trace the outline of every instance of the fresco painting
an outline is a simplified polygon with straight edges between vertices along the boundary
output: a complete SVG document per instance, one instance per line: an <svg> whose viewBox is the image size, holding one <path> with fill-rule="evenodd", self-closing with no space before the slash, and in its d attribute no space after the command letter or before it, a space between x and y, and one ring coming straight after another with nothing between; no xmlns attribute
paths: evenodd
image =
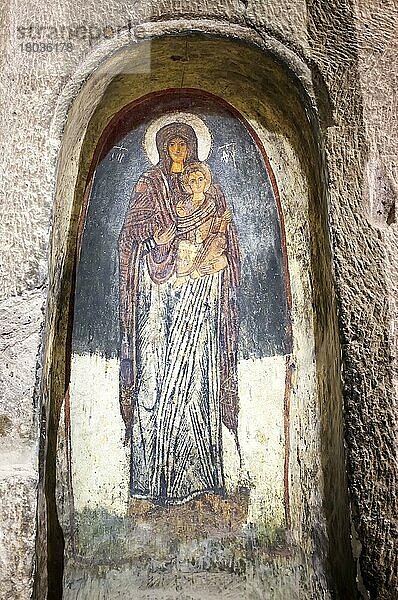
<svg viewBox="0 0 398 600"><path fill-rule="evenodd" d="M71 351L71 378L66 416L71 519L75 544L81 555L113 553L138 557L144 547L156 555L155 545L172 539L177 554L194 542L240 543L245 538L257 536L259 547L283 546L289 526L288 413L292 364L292 338L289 273L282 213L276 183L260 138L243 117L223 101L194 89L152 94L125 108L104 133L94 158L82 212L77 264Z"/></svg>
<svg viewBox="0 0 398 600"><path fill-rule="evenodd" d="M122 328L121 373L121 405L128 436L131 440L131 496L165 504L181 503L204 493L224 493L221 432L221 420L237 436L238 391L237 386L237 340L238 320L236 304L236 288L239 284L240 259L237 235L221 188L213 184L210 169L203 163L198 162L196 133L191 125L174 122L160 128L155 137L160 160L155 167L142 175L135 187L122 229L119 246L120 266L120 313Z"/></svg>

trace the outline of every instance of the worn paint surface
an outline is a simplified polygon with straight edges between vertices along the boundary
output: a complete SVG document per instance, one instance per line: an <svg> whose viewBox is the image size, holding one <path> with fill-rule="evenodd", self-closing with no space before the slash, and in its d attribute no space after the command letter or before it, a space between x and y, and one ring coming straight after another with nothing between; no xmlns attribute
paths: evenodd
<svg viewBox="0 0 398 600"><path fill-rule="evenodd" d="M397 587L392 514L396 513L395 427L396 413L391 385L398 380L390 358L396 356L396 226L395 191L396 99L392 91L396 70L396 6L394 2L338 0L331 11L329 2L212 2L186 3L165 0L161 2L121 3L64 2L61 15L56 4L5 2L1 8L1 32L2 104L0 128L3 135L2 156L2 289L1 312L2 328L1 401L2 551L0 569L1 586L0 597L30 598L33 587L36 523L34 517L38 505L39 598L44 598L46 581L46 511L44 505L43 451L38 472L39 416L42 423L42 440L59 418L51 414L49 365L58 364L57 375L62 389L62 362L53 361L52 340L58 336L59 322L54 316L56 306L66 305L60 282L69 276L65 258L75 180L74 172L87 123L109 81L100 64L129 41L124 38L80 42L65 57L53 52L41 57L18 53L15 28L35 22L40 26L86 21L102 26L131 18L134 35L153 37L158 35L194 31L253 42L264 51L254 58L248 45L234 55L234 43L223 56L220 40L217 52L210 58L216 74L209 88L223 95L233 81L246 79L245 103L268 94L278 97L278 106L291 105L289 92L282 90L270 73L258 88L255 82L264 58L269 51L294 72L302 59L312 73L329 177L323 181L330 194L328 202L335 282L339 298L344 364L345 426L356 542L356 557L360 557L364 585L373 598L392 598ZM320 369L322 437L325 441L325 466L326 508L330 513L331 558L346 566L347 554L333 544L333 536L342 534L341 505L336 499L345 485L337 467L342 456L334 441L341 433L339 394L327 380L328 374L340 380L340 365L334 362L335 335L325 332L334 309L327 301L334 294L331 286L321 302L316 283L312 297L322 334L318 339L317 356L329 357ZM294 528L308 539L302 544L308 556L316 557L313 567L318 574L320 550L313 551L312 533L319 542L318 517L310 500ZM183 59L166 65L161 77L178 72L178 83L189 74L197 46L180 39L169 54ZM314 472L310 465L314 447L297 444L301 467L294 471L303 484L296 498L309 498ZM312 597L298 574L295 587L276 585L282 598ZM316 208L308 227L313 240L317 239L324 225ZM326 265L327 245L315 244L315 264ZM336 569L333 579L344 597L349 577L339 578ZM296 437L306 440L307 419L302 419ZM206 580L207 597L217 597L217 585ZM37 400L42 361L44 365L43 398ZM270 134L267 152L283 144ZM294 116L302 133L308 125L306 118ZM288 197L299 215L296 191ZM48 251L51 228L53 232L53 249L49 260ZM42 360L42 337L47 340L48 351ZM123 582L126 590L132 582L128 571ZM371 147L370 163L366 164L365 147ZM297 182L292 175L290 190L296 190ZM217 56L222 56L224 66L217 68ZM153 86L160 77L154 69ZM278 172L278 182L289 171ZM42 310L48 298L47 318ZM307 560L304 572L313 569ZM292 239L302 225L297 223ZM155 10L156 22L149 23ZM39 505L35 495L39 484ZM19 494L25 485L28 494Z"/></svg>
<svg viewBox="0 0 398 600"><path fill-rule="evenodd" d="M204 571L223 573L231 568L239 595L252 578L259 590L262 565L273 556L287 556L293 570L297 562L291 543L290 493L295 504L299 481L291 479L289 456L298 440L291 441L290 405L293 401L293 432L297 425L299 403L312 404L316 398L314 347L311 310L304 302L308 276L303 258L309 252L304 229L295 229L293 204L284 206L293 184L302 203L300 219L305 220L305 183L297 184L300 173L290 154L290 170L274 161L274 168L284 171L277 182L264 147L278 160L284 160L275 138L272 145L265 131L256 121L249 124L219 99L193 91L159 94L143 103L134 102L122 121L108 127L108 141L97 156L83 216L74 310L70 383L66 416L66 444L59 449L59 462L65 484L61 495L70 501L59 506L67 543L64 591L67 598L89 597L97 576L80 578L76 560L88 566L94 560L108 564L106 578L114 579L113 566L129 561L130 576L138 588L144 584L148 573L175 572L180 581L187 569L194 576L194 587L205 594L197 575ZM239 343L236 349L239 407L236 411L236 429L223 417L219 398L203 417L219 421L219 464L223 480L209 489L205 487L189 497L169 497L145 488L137 489L135 460L142 465L150 450L147 431L142 431L145 413L126 438L126 420L120 407L120 368L124 350L121 299L121 274L118 264L118 241L126 227L126 217L143 194L142 181L156 176L156 160L146 146L151 130L178 121L192 124L199 143L199 153L230 206L239 246L240 281L238 290ZM161 308L165 290L173 302L183 300L190 319L198 319L193 306L200 304L200 294L189 303L183 288L196 292L195 281L178 282L178 235L176 239L176 270L167 283L158 283L150 304L158 303L153 325L158 347L162 342L162 318L174 319ZM193 332L181 339L168 336L166 343L173 351L182 370L201 355L191 338L200 326L200 318ZM206 362L213 351L216 368L223 349L213 313L207 314ZM173 401L195 404L189 387L199 376L194 364L189 382L182 380ZM208 441L207 435L187 426L184 433L198 444ZM141 382L147 399L151 376L146 363L140 365L147 378ZM193 201L193 195L177 189L174 203ZM135 332L136 350L146 341L137 325ZM203 473L191 475L188 456L184 464L189 476L197 484ZM144 468L150 482L157 468L148 461ZM209 390L200 391L200 401L209 407ZM148 348L145 360L155 360L156 348ZM206 381L218 381L219 374L206 372ZM199 469L206 470L208 449L204 449L205 459L199 462ZM216 336L216 350L210 349L212 335ZM219 274L198 277L203 283ZM179 343L190 350L179 354ZM185 421L182 407L176 417ZM227 591L221 579L219 594ZM159 420L155 435L165 425ZM148 293L138 286L137 295ZM175 435L170 425L166 434ZM317 428L312 433L317 444ZM138 416L143 407L135 406Z"/></svg>

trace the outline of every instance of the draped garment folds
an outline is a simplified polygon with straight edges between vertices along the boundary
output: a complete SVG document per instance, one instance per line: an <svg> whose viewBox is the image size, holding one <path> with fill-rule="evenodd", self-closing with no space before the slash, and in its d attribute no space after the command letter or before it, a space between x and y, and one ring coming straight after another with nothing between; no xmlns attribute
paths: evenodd
<svg viewBox="0 0 398 600"><path fill-rule="evenodd" d="M184 230L177 232L177 238L168 244L155 245L154 234L177 222L175 206L183 193L179 174L170 173L167 151L168 140L177 135L187 140L188 150L187 162L197 160L196 137L190 126L173 124L158 131L157 142L160 158L159 164L141 176L134 189L119 240L121 350L120 355L120 402L127 438L131 440L131 460L130 493L132 497L149 499L161 503L181 503L202 493L222 493L224 485L221 438L221 422L232 431L237 442L238 411L239 407L237 369L238 315L236 295L240 271L240 259L236 231L232 222L228 229L226 251L228 267L220 272L189 280L178 289L173 287L178 241L209 216L221 216L227 208L221 188L213 184L207 193L208 201Z"/></svg>

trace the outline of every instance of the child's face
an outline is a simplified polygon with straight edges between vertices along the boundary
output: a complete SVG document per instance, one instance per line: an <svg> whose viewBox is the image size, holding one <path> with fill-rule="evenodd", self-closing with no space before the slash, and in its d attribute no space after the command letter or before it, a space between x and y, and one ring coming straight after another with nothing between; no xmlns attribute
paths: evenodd
<svg viewBox="0 0 398 600"><path fill-rule="evenodd" d="M201 171L197 171L191 173L188 178L187 185L194 195L195 194L203 193L207 185L207 181L205 175Z"/></svg>

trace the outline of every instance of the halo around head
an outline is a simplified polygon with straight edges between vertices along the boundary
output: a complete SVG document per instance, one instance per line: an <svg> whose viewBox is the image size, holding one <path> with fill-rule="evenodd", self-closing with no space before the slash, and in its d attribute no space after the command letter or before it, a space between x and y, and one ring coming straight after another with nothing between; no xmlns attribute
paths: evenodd
<svg viewBox="0 0 398 600"><path fill-rule="evenodd" d="M212 140L210 132L206 124L201 118L194 114L186 112L175 112L168 113L154 120L148 127L145 133L143 144L144 148L149 159L152 164L157 164L159 160L159 156L156 144L156 135L159 129L166 125L173 123L183 123L189 125L194 129L198 142L198 157L200 161L205 161L209 156Z"/></svg>

